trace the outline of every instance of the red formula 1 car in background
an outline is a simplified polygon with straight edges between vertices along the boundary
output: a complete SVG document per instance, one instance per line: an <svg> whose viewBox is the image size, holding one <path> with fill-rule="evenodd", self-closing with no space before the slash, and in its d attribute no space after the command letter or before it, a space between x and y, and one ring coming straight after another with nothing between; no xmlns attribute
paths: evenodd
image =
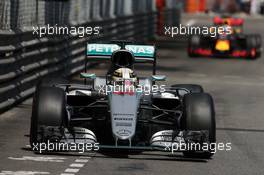
<svg viewBox="0 0 264 175"><path fill-rule="evenodd" d="M190 57L204 56L225 57L236 57L249 58L254 59L260 57L262 49L261 50L262 40L261 35L257 34L243 34L243 26L244 20L240 18L227 17L225 16L223 17L214 17L214 27L210 27L215 30L222 26L223 29L221 33L218 32L215 37L207 35L191 35L188 42L188 53Z"/></svg>

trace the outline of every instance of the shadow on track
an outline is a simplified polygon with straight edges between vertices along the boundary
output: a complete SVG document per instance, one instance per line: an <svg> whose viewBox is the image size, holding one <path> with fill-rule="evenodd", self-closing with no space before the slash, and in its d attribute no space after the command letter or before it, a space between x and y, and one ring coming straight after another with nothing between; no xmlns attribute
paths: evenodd
<svg viewBox="0 0 264 175"><path fill-rule="evenodd" d="M181 155L170 154L164 155L166 154L162 154L146 153L137 153L139 154L132 153L126 154L128 153L107 152L109 153L103 152L98 152L101 154L97 154L93 157L95 158L112 159L120 159L139 160L148 160L167 161L179 161L194 162L203 163L207 163L208 161L207 159L189 158L187 158ZM143 156L141 157L130 157L134 155Z"/></svg>
<svg viewBox="0 0 264 175"><path fill-rule="evenodd" d="M115 151L114 152L108 151L100 151L98 152L87 152L83 153L73 152L53 152L37 153L34 154L38 155L44 155L63 156L68 156L75 157L88 156L92 158L109 159L120 159L139 160L148 160L167 161L181 161L188 162L207 163L208 159L191 158L187 158L181 155L177 154L165 154L159 153L159 154L151 152L143 152L139 153L138 151L123 151L119 152ZM32 152L31 148L25 147L24 147L20 149Z"/></svg>

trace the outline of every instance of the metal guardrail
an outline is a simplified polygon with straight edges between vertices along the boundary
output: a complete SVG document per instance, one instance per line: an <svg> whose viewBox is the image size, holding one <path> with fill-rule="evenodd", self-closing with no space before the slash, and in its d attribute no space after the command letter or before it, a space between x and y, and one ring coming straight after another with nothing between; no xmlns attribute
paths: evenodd
<svg viewBox="0 0 264 175"><path fill-rule="evenodd" d="M101 26L100 35L95 35L81 38L77 36L70 35L38 37L32 34L32 30L25 31L18 28L15 30L0 30L0 112L4 111L29 97L34 93L36 83L43 77L52 74L58 74L67 76L78 72L84 69L85 49L86 43L98 40L123 39L130 39L137 40L148 39L154 36L156 25L156 18L157 14L154 10L147 12L138 12L137 14L129 13L122 16L109 17L105 19L100 19L88 22L78 23L74 26ZM164 14L167 18L168 23L172 22L171 17L174 17L176 24L179 13L180 12L176 9L165 10Z"/></svg>

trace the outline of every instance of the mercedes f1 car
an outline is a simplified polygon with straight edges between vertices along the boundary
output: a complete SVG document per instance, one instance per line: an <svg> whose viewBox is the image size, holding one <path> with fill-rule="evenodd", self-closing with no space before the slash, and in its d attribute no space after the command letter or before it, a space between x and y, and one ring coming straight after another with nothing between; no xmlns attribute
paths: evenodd
<svg viewBox="0 0 264 175"><path fill-rule="evenodd" d="M43 79L38 85L33 100L33 104L30 134L30 143L32 148L41 143L53 142L56 143L98 143L100 149L114 149L143 150L178 151L183 152L185 156L209 158L213 155L213 146L208 146L216 142L215 123L215 115L213 99L209 94L204 92L203 88L199 85L191 84L177 84L170 86L158 86L158 81L164 81L167 76L156 75L156 51L154 46L150 45L137 45L122 41L107 44L91 43L87 43L87 57L85 65L85 71L79 75L84 79L83 84L71 84L59 79ZM87 63L91 61L106 61L110 62L110 67L105 76L99 76L87 72ZM138 77L134 70L134 64L152 63L153 67L153 74L149 77ZM143 90L138 90L139 87L144 87ZM206 145L208 149L204 149L203 145Z"/></svg>
<svg viewBox="0 0 264 175"><path fill-rule="evenodd" d="M257 58L261 56L262 48L262 40L261 35L257 34L244 34L243 29L243 25L244 21L240 18L234 18L225 16L223 17L214 17L214 27L210 28L213 30L217 30L216 38L208 35L193 35L189 37L188 46L188 53L190 57L204 56L211 57L209 56L218 57L224 57L245 58L249 58L253 59ZM220 26L223 29L218 30Z"/></svg>

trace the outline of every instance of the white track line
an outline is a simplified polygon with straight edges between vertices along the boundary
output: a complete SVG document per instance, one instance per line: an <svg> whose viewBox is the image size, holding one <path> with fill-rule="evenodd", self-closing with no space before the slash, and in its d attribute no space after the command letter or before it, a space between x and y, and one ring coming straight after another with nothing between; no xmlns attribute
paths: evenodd
<svg viewBox="0 0 264 175"><path fill-rule="evenodd" d="M85 164L76 163L72 163L74 164L70 164L70 167L78 168L82 168L84 165Z"/></svg>
<svg viewBox="0 0 264 175"><path fill-rule="evenodd" d="M75 162L80 163L87 163L89 161L86 159L76 159Z"/></svg>
<svg viewBox="0 0 264 175"><path fill-rule="evenodd" d="M84 167L84 165L88 162L91 157L86 157L86 156L84 157L79 157L79 158L75 160L75 162L69 165L69 167L64 170L64 173L59 174L61 175L74 175L79 172L82 167Z"/></svg>
<svg viewBox="0 0 264 175"><path fill-rule="evenodd" d="M80 169L70 168L68 168L64 171L67 173L75 173L79 172Z"/></svg>

